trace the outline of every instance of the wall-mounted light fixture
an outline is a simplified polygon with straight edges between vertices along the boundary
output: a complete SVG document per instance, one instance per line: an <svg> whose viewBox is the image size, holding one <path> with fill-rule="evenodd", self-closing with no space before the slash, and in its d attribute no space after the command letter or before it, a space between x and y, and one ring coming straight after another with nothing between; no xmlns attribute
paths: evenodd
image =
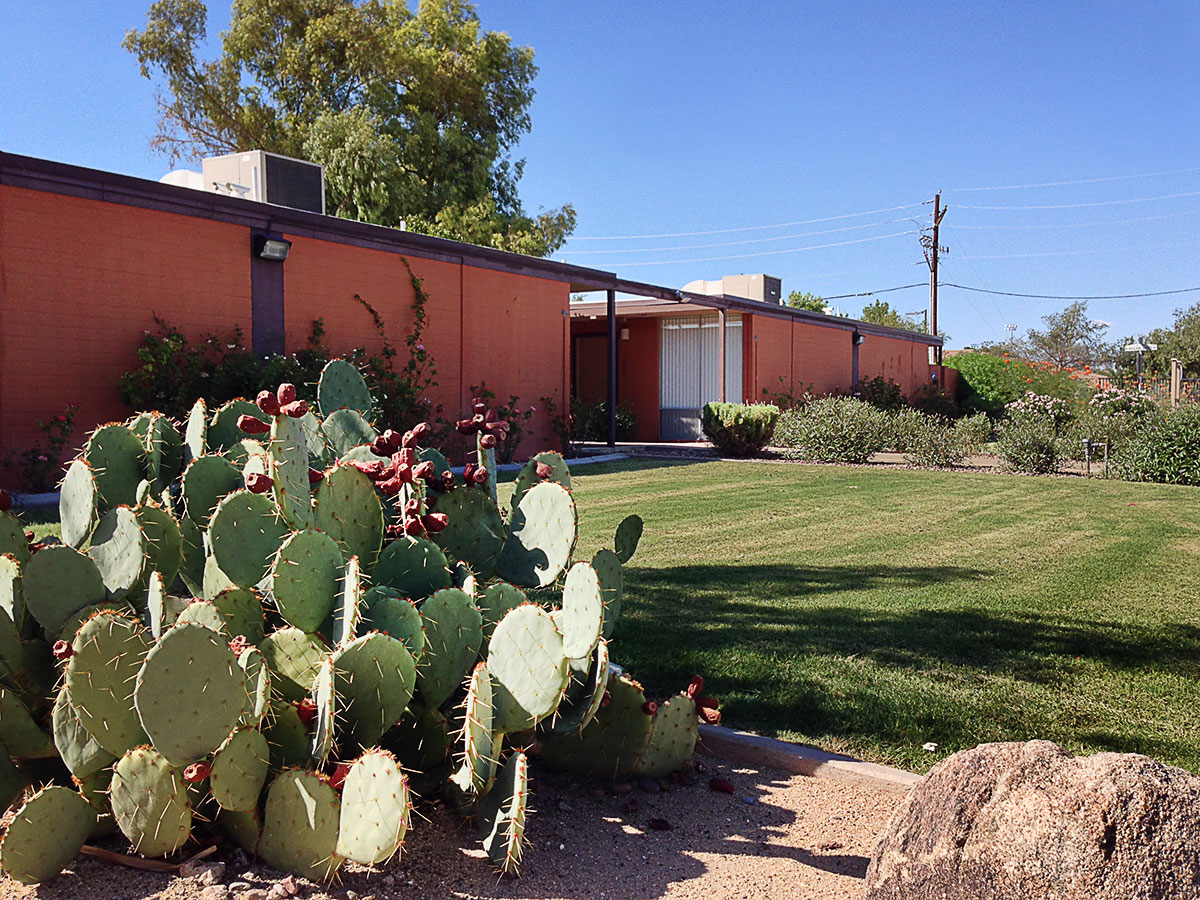
<svg viewBox="0 0 1200 900"><path fill-rule="evenodd" d="M255 236L253 246L255 255L263 259L282 262L288 258L289 252L293 242L280 238L275 238L260 234Z"/></svg>
<svg viewBox="0 0 1200 900"><path fill-rule="evenodd" d="M854 333L853 342L856 345L862 345L865 341L865 336L856 332Z"/></svg>
<svg viewBox="0 0 1200 900"><path fill-rule="evenodd" d="M622 341L626 341L630 339L630 331L628 327L620 329L620 338Z"/></svg>

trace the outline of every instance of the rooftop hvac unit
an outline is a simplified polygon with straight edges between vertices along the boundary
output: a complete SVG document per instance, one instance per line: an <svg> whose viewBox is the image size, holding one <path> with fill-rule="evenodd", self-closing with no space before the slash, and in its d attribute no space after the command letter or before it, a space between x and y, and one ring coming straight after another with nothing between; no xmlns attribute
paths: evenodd
<svg viewBox="0 0 1200 900"><path fill-rule="evenodd" d="M203 182L205 190L286 207L325 214L323 167L317 164L263 151L247 151L203 159Z"/></svg>
<svg viewBox="0 0 1200 900"><path fill-rule="evenodd" d="M780 279L763 274L724 276L721 280L695 281L688 284L683 289L711 295L726 295L779 305L783 304Z"/></svg>

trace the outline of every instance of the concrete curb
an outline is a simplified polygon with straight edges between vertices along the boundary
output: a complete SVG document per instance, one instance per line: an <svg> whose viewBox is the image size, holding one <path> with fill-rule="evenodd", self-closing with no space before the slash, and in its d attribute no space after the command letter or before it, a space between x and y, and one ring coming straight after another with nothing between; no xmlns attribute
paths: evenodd
<svg viewBox="0 0 1200 900"><path fill-rule="evenodd" d="M906 793L922 778L917 774L886 766L862 761L843 755L829 753L813 747L791 743L729 728L701 724L700 739L697 749L702 754L719 756L727 760L754 766L767 765L797 774L864 786L901 794Z"/></svg>

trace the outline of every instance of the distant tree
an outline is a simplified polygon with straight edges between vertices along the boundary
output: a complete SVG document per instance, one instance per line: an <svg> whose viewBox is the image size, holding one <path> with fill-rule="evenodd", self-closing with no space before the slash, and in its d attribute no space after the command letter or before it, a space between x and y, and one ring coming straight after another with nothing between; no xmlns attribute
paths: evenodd
<svg viewBox="0 0 1200 900"><path fill-rule="evenodd" d="M793 308L818 312L825 313L828 305L824 299L816 295L810 293L797 291L793 291L789 293L787 300L787 305Z"/></svg>
<svg viewBox="0 0 1200 900"><path fill-rule="evenodd" d="M1104 338L1108 324L1089 318L1086 302L1076 300L1059 313L1054 313L1041 317L1045 326L1043 330L1030 329L1027 333L1024 344L1030 360L1048 362L1060 369L1088 366L1099 367L1112 361L1117 352L1113 345L1105 343Z"/></svg>
<svg viewBox="0 0 1200 900"><path fill-rule="evenodd" d="M1183 365L1185 377L1200 377L1200 302L1188 308L1175 310L1173 327L1155 329L1140 337L1126 337L1117 348L1116 367L1119 372L1132 375L1136 368L1136 354L1122 350L1125 344L1138 340L1148 344L1157 344L1158 350L1143 353L1143 369L1146 373L1168 376L1171 358L1179 359Z"/></svg>
<svg viewBox="0 0 1200 900"><path fill-rule="evenodd" d="M524 163L509 156L529 127L535 68L532 48L513 45L507 34L482 30L474 6L466 0L421 0L413 13L403 0L235 0L229 30L222 34L219 57L207 61L198 56L207 36L207 12L204 0L159 0L151 6L144 30L129 30L122 44L136 57L146 78L161 77L158 130L150 145L175 160L257 149L313 160L326 166L327 207L334 215L393 226L403 223L411 230L534 255L546 255L561 246L576 225L571 205L530 216L522 209L517 190Z"/></svg>
<svg viewBox="0 0 1200 900"><path fill-rule="evenodd" d="M888 302L876 299L870 304L864 306L860 318L864 322L903 329L916 332L924 332L923 324L914 321L892 309Z"/></svg>

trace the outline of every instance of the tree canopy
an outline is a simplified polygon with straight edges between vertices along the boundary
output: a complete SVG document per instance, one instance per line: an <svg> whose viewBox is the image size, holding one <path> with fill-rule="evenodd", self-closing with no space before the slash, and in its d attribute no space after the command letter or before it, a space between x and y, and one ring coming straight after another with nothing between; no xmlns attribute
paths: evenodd
<svg viewBox="0 0 1200 900"><path fill-rule="evenodd" d="M787 305L793 308L825 313L828 305L826 301L819 296L810 293L797 291L791 291L787 298Z"/></svg>
<svg viewBox="0 0 1200 900"><path fill-rule="evenodd" d="M1169 375L1171 358L1179 359L1183 366L1184 376L1190 378L1200 376L1200 302L1188 308L1179 308L1174 311L1173 327L1154 329L1144 336L1144 343L1157 345L1157 350L1143 353L1143 367L1145 372L1164 376ZM1132 375L1136 366L1136 354L1123 351L1124 344L1134 341L1132 336L1125 339L1117 349L1117 368Z"/></svg>
<svg viewBox="0 0 1200 900"><path fill-rule="evenodd" d="M151 6L144 30L127 32L123 46L136 56L145 78L162 80L158 96L160 119L151 146L176 161L255 148L324 164L328 210L335 215L388 225L534 255L546 255L562 245L576 225L571 205L528 216L517 194L524 161L510 157L521 136L529 130L535 66L531 47L514 46L507 34L482 30L474 6L465 0L422 0L414 14L402 0L234 0L230 27L221 37L221 54L214 60L201 59L200 49L207 36L207 11L203 0L159 0Z"/></svg>
<svg viewBox="0 0 1200 900"><path fill-rule="evenodd" d="M865 305L859 318L862 321L874 324L893 327L922 333L926 330L923 324L916 322L891 308L888 302L875 299L872 303Z"/></svg>
<svg viewBox="0 0 1200 900"><path fill-rule="evenodd" d="M1111 361L1115 353L1114 347L1104 341L1108 324L1088 317L1087 302L1075 301L1058 313L1053 313L1042 317L1044 330L1029 329L1024 341L1024 355L1031 360L1048 362L1060 369L1089 366L1096 367Z"/></svg>

